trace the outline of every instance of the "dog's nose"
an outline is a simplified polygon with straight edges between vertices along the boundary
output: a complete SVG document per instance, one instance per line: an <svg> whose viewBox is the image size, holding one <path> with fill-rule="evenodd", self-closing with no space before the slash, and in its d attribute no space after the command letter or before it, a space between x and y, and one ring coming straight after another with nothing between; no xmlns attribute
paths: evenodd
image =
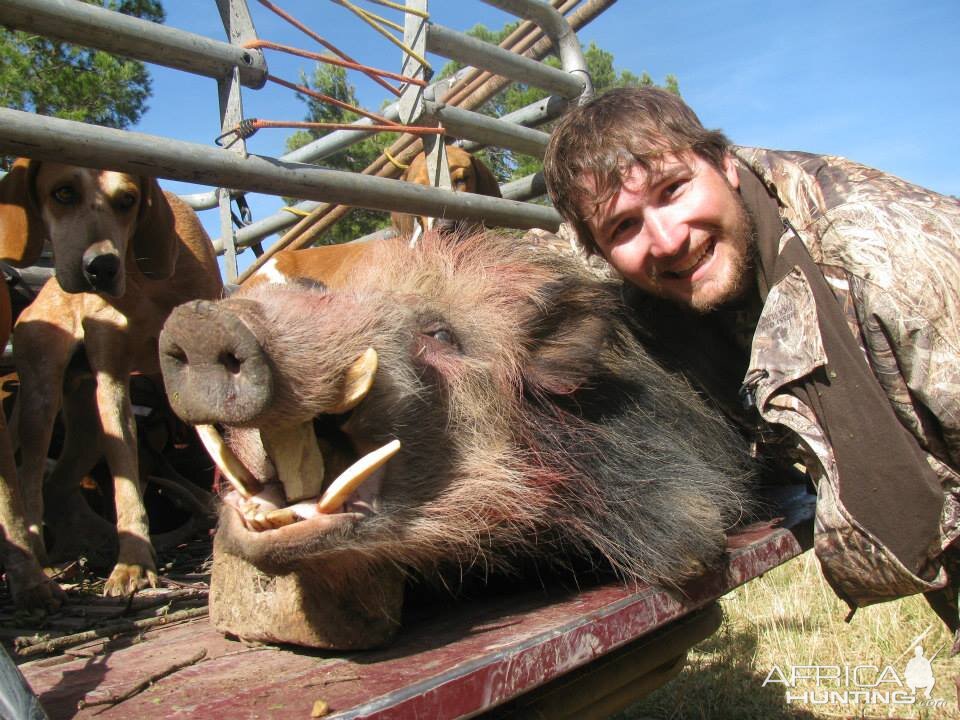
<svg viewBox="0 0 960 720"><path fill-rule="evenodd" d="M113 286L120 271L120 261L118 256L114 254L102 254L94 257L87 262L85 268L85 272L92 286L99 290L110 288Z"/></svg>

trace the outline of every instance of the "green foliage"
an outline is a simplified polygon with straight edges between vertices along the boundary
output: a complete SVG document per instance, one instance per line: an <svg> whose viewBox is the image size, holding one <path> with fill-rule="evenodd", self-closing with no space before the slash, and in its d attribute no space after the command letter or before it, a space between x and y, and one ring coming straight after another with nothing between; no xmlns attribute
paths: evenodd
<svg viewBox="0 0 960 720"><path fill-rule="evenodd" d="M323 166L333 169L360 172L378 158L384 149L390 145L396 136L382 133L363 140L320 161ZM389 224L389 220L385 213L362 209L357 209L338 222L321 238L321 244L333 244L347 241L368 234ZM301 84L315 91L359 107L355 87L348 79L344 68L318 63L311 79L301 75ZM349 123L361 118L358 114L302 94L296 96L307 104L308 110L305 121L312 122ZM327 130L300 130L286 139L286 148L289 153L327 134Z"/></svg>
<svg viewBox="0 0 960 720"><path fill-rule="evenodd" d="M146 67L140 62L116 57L101 51L83 48L23 32L0 28L0 105L41 114L117 128L126 128L137 122L146 110L146 101L151 91L151 81ZM166 16L159 0L83 0L90 3L156 22L162 22Z"/></svg>

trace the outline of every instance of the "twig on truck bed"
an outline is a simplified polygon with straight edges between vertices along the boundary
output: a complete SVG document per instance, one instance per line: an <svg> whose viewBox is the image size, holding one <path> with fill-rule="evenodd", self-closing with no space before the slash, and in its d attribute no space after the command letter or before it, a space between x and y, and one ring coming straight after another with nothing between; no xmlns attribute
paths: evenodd
<svg viewBox="0 0 960 720"><path fill-rule="evenodd" d="M208 607L204 607L191 608L146 619L119 621L106 624L96 629L55 638L15 649L16 658L21 659L59 651L65 648L101 638L141 631L155 627L193 619L208 615Z"/></svg>
<svg viewBox="0 0 960 720"><path fill-rule="evenodd" d="M139 682L121 694L114 694L106 698L90 700L79 700L77 710L99 705L108 705L113 706L131 698L150 687L153 683L182 669L197 663L205 658L207 653L206 649L203 649L187 660L176 663L162 670L152 674L145 679Z"/></svg>

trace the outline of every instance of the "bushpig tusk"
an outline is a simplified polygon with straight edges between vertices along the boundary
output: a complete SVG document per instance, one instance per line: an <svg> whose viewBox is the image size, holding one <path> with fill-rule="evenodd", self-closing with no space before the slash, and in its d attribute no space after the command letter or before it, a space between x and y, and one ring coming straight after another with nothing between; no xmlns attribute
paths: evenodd
<svg viewBox="0 0 960 720"><path fill-rule="evenodd" d="M348 411L356 406L367 394L372 386L378 366L378 357L375 348L369 347L353 364L347 371L345 381L344 393L338 404L329 412L333 414L340 414Z"/></svg>
<svg viewBox="0 0 960 720"><path fill-rule="evenodd" d="M321 513L334 513L341 507L349 496L374 472L388 461L399 450L401 445L399 439L394 439L382 447L367 454L358 460L349 467L334 480L317 503L317 510Z"/></svg>
<svg viewBox="0 0 960 720"><path fill-rule="evenodd" d="M321 491L325 474L324 462L314 434L312 423L305 423L291 428L276 429L261 428L260 433L262 441L275 466L288 503L296 502L307 498L316 497Z"/></svg>
<svg viewBox="0 0 960 720"><path fill-rule="evenodd" d="M228 446L214 426L210 425L196 425L196 429L201 441L207 452L225 477L239 494L247 500L257 494L262 488L260 484Z"/></svg>

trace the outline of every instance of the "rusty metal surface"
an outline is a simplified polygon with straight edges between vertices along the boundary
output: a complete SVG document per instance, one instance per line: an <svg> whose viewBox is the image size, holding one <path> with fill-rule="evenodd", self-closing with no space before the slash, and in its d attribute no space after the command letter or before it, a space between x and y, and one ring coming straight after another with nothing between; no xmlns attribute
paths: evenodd
<svg viewBox="0 0 960 720"><path fill-rule="evenodd" d="M309 717L316 701L326 701L332 718L442 718L467 716L495 706L593 660L706 604L734 587L799 554L803 550L789 530L765 528L734 540L727 569L703 578L679 593L646 587L626 588L617 583L586 588L577 593L537 590L444 607L409 625L390 648L380 651L344 654L294 649L252 648L220 636L203 620L151 631L139 638L120 638L89 657L61 656L24 664L20 668L52 718L141 718L145 716L175 718L229 718ZM194 656L205 648L206 658L156 682L147 690L112 707L96 706L78 710L76 704L121 693L147 678Z"/></svg>

